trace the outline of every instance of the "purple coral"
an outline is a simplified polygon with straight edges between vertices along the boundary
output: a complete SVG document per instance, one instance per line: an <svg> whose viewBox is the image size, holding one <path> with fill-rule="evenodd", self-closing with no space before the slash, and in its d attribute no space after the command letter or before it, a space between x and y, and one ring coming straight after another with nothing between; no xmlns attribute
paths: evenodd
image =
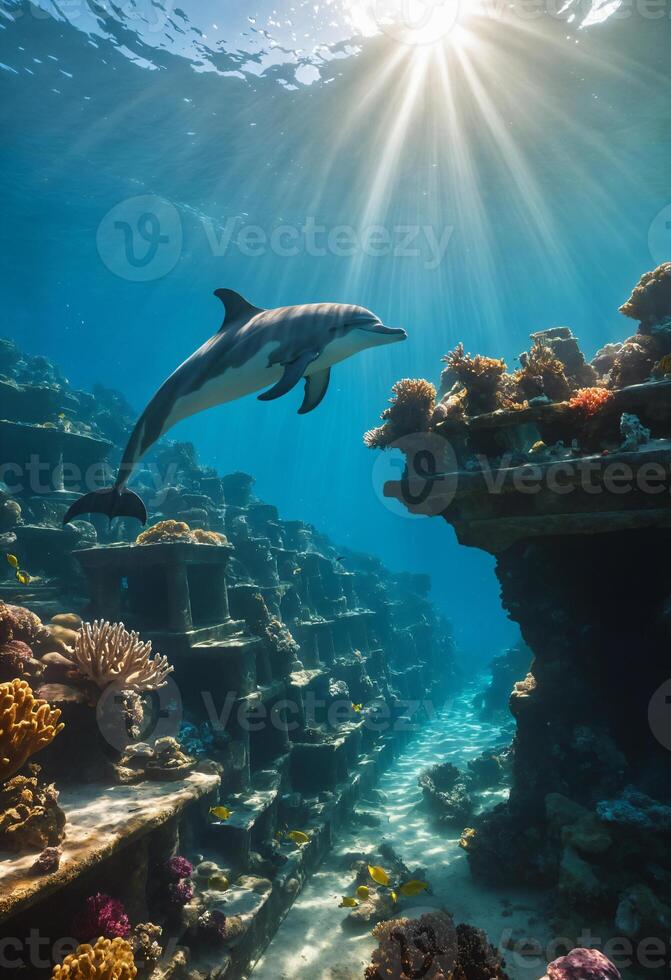
<svg viewBox="0 0 671 980"><path fill-rule="evenodd" d="M193 871L193 865L187 859L182 856L177 855L169 859L166 864L166 868L167 874L170 880L179 882L183 879L190 877Z"/></svg>
<svg viewBox="0 0 671 980"><path fill-rule="evenodd" d="M614 965L600 951L593 949L575 949L566 956L558 959L549 965L547 975L543 980L621 980L621 975Z"/></svg>
<svg viewBox="0 0 671 980"><path fill-rule="evenodd" d="M178 909L183 907L190 902L194 894L194 887L192 882L187 879L183 879L172 883L168 886L168 902L174 908Z"/></svg>
<svg viewBox="0 0 671 980"><path fill-rule="evenodd" d="M109 939L126 938L130 935L131 929L129 919L121 902L103 893L98 893L86 899L85 906L76 917L73 923L73 933L80 941L85 942L102 937Z"/></svg>

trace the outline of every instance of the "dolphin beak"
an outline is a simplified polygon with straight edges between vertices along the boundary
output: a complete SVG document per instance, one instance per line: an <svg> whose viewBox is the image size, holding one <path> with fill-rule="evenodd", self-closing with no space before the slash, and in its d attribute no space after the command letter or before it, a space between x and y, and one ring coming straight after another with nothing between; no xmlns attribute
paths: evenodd
<svg viewBox="0 0 671 980"><path fill-rule="evenodd" d="M368 326L364 326L361 328L375 334L386 336L390 338L393 337L398 340L403 340L407 339L407 333L403 328L397 327L392 327L379 323L375 323Z"/></svg>

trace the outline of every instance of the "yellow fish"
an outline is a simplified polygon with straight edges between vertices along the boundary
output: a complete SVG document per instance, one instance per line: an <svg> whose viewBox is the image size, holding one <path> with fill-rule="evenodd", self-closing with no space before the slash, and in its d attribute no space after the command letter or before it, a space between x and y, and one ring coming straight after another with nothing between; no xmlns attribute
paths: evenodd
<svg viewBox="0 0 671 980"><path fill-rule="evenodd" d="M369 873L373 881L383 886L388 886L390 882L390 876L379 866L368 866Z"/></svg>
<svg viewBox="0 0 671 980"><path fill-rule="evenodd" d="M356 893L357 897L363 900L368 899L370 893L368 886L362 885L356 889Z"/></svg>
<svg viewBox="0 0 671 980"><path fill-rule="evenodd" d="M18 559L15 555L11 554L7 554L6 558L9 565L14 569L19 569L19 563Z"/></svg>
<svg viewBox="0 0 671 980"><path fill-rule="evenodd" d="M359 903L355 898L351 897L343 896L339 907L343 908L353 908L357 907Z"/></svg>
<svg viewBox="0 0 671 980"><path fill-rule="evenodd" d="M428 889L429 886L427 882L419 880L413 879L400 886L399 891L404 897L414 897L418 895L422 892Z"/></svg>
<svg viewBox="0 0 671 980"><path fill-rule="evenodd" d="M208 882L208 888L213 890L224 891L228 890L230 886L228 878L222 874L221 874L211 876Z"/></svg>
<svg viewBox="0 0 671 980"><path fill-rule="evenodd" d="M291 840L298 846L303 845L309 843L310 839L309 836L302 832L298 831L291 831L286 834L286 838Z"/></svg>
<svg viewBox="0 0 671 980"><path fill-rule="evenodd" d="M396 904L398 897L397 893L395 891L391 891L390 893L390 897L391 897L393 903Z"/></svg>
<svg viewBox="0 0 671 980"><path fill-rule="evenodd" d="M351 707L352 707L352 709L355 713L359 713L361 712L363 708L363 704L359 704L353 703Z"/></svg>
<svg viewBox="0 0 671 980"><path fill-rule="evenodd" d="M463 832L459 841L459 847L465 850L469 850L473 842L477 836L477 831L473 828L466 828Z"/></svg>
<svg viewBox="0 0 671 980"><path fill-rule="evenodd" d="M671 355L668 354L662 357L655 367L656 373L666 375L671 373Z"/></svg>
<svg viewBox="0 0 671 980"><path fill-rule="evenodd" d="M228 808L224 806L218 806L209 808L209 813L213 816L220 820L224 821L230 818L233 812L233 811Z"/></svg>
<svg viewBox="0 0 671 980"><path fill-rule="evenodd" d="M16 578L18 582L22 585L26 586L30 584L31 580L31 576L26 571L16 570Z"/></svg>

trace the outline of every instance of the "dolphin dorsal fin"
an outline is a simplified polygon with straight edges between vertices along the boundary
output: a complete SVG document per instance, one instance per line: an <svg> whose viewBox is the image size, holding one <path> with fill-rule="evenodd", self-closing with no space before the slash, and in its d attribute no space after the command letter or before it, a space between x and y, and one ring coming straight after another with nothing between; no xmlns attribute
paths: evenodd
<svg viewBox="0 0 671 980"><path fill-rule="evenodd" d="M263 310L252 305L238 293L230 289L222 288L215 291L214 295L220 299L225 307L225 318L221 328L220 332L226 329L233 323L239 326L250 320Z"/></svg>

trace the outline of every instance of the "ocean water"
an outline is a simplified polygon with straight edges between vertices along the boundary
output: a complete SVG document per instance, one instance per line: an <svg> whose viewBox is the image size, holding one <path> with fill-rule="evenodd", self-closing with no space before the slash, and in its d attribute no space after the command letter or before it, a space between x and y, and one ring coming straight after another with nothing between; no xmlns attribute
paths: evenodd
<svg viewBox="0 0 671 980"><path fill-rule="evenodd" d="M568 323L588 352L631 331L616 310L642 272L668 256L669 81L666 51L669 23L638 12L573 4L559 14L440 4L437 14L393 3L182 3L3 3L0 7L0 41L3 331L27 349L58 361L77 385L99 382L122 389L138 414L164 378L220 325L222 310L212 290L230 286L264 308L311 301L356 302L408 331L409 342L360 355L336 369L328 397L317 412L298 419L296 393L269 405L249 398L186 421L172 435L194 441L205 463L254 473L260 495L277 502L284 514L314 521L348 545L378 554L393 567L434 572L434 596L455 621L458 638L474 658L487 658L515 635L500 611L489 558L457 546L451 530L401 513L382 498L381 486L394 466L363 447L361 434L376 423L394 381L403 376L439 379L441 356L461 339L469 350L515 359L533 330ZM137 227L147 207L158 223Z"/></svg>
<svg viewBox="0 0 671 980"><path fill-rule="evenodd" d="M485 724L473 711L474 677L493 657L520 637L502 609L492 556L461 546L448 524L411 515L383 495L384 482L400 474L401 454L373 452L363 444L400 378L440 379L441 357L462 341L468 351L504 358L512 370L534 331L570 325L587 356L636 329L617 312L642 273L671 258L671 4L626 0L313 0L180 0L39 0L0 0L0 148L1 336L60 365L78 389L100 384L121 391L138 416L165 378L220 327L224 311L215 289L234 289L260 308L329 301L361 305L408 333L407 341L358 353L334 368L329 393L316 411L299 417L299 389L268 403L249 396L179 423L169 436L193 443L204 466L252 474L259 499L276 504L283 519L311 522L341 547L377 556L393 571L430 574L435 605L452 621L466 687L410 743L380 781L374 827L352 824L298 899L255 971L261 980L316 977L315 960L330 980L360 976L375 944L368 931L343 939L335 921L338 892L352 884L343 870L349 851L371 854L386 835L411 866L431 864L426 909L448 905L458 917L485 927L498 944L509 926L518 938L536 929L543 944L547 925L527 894L486 890L469 877L457 827L443 840L422 808L416 776L434 760L461 765L501 742L499 724ZM523 964L510 970L511 980L537 980L545 966Z"/></svg>

